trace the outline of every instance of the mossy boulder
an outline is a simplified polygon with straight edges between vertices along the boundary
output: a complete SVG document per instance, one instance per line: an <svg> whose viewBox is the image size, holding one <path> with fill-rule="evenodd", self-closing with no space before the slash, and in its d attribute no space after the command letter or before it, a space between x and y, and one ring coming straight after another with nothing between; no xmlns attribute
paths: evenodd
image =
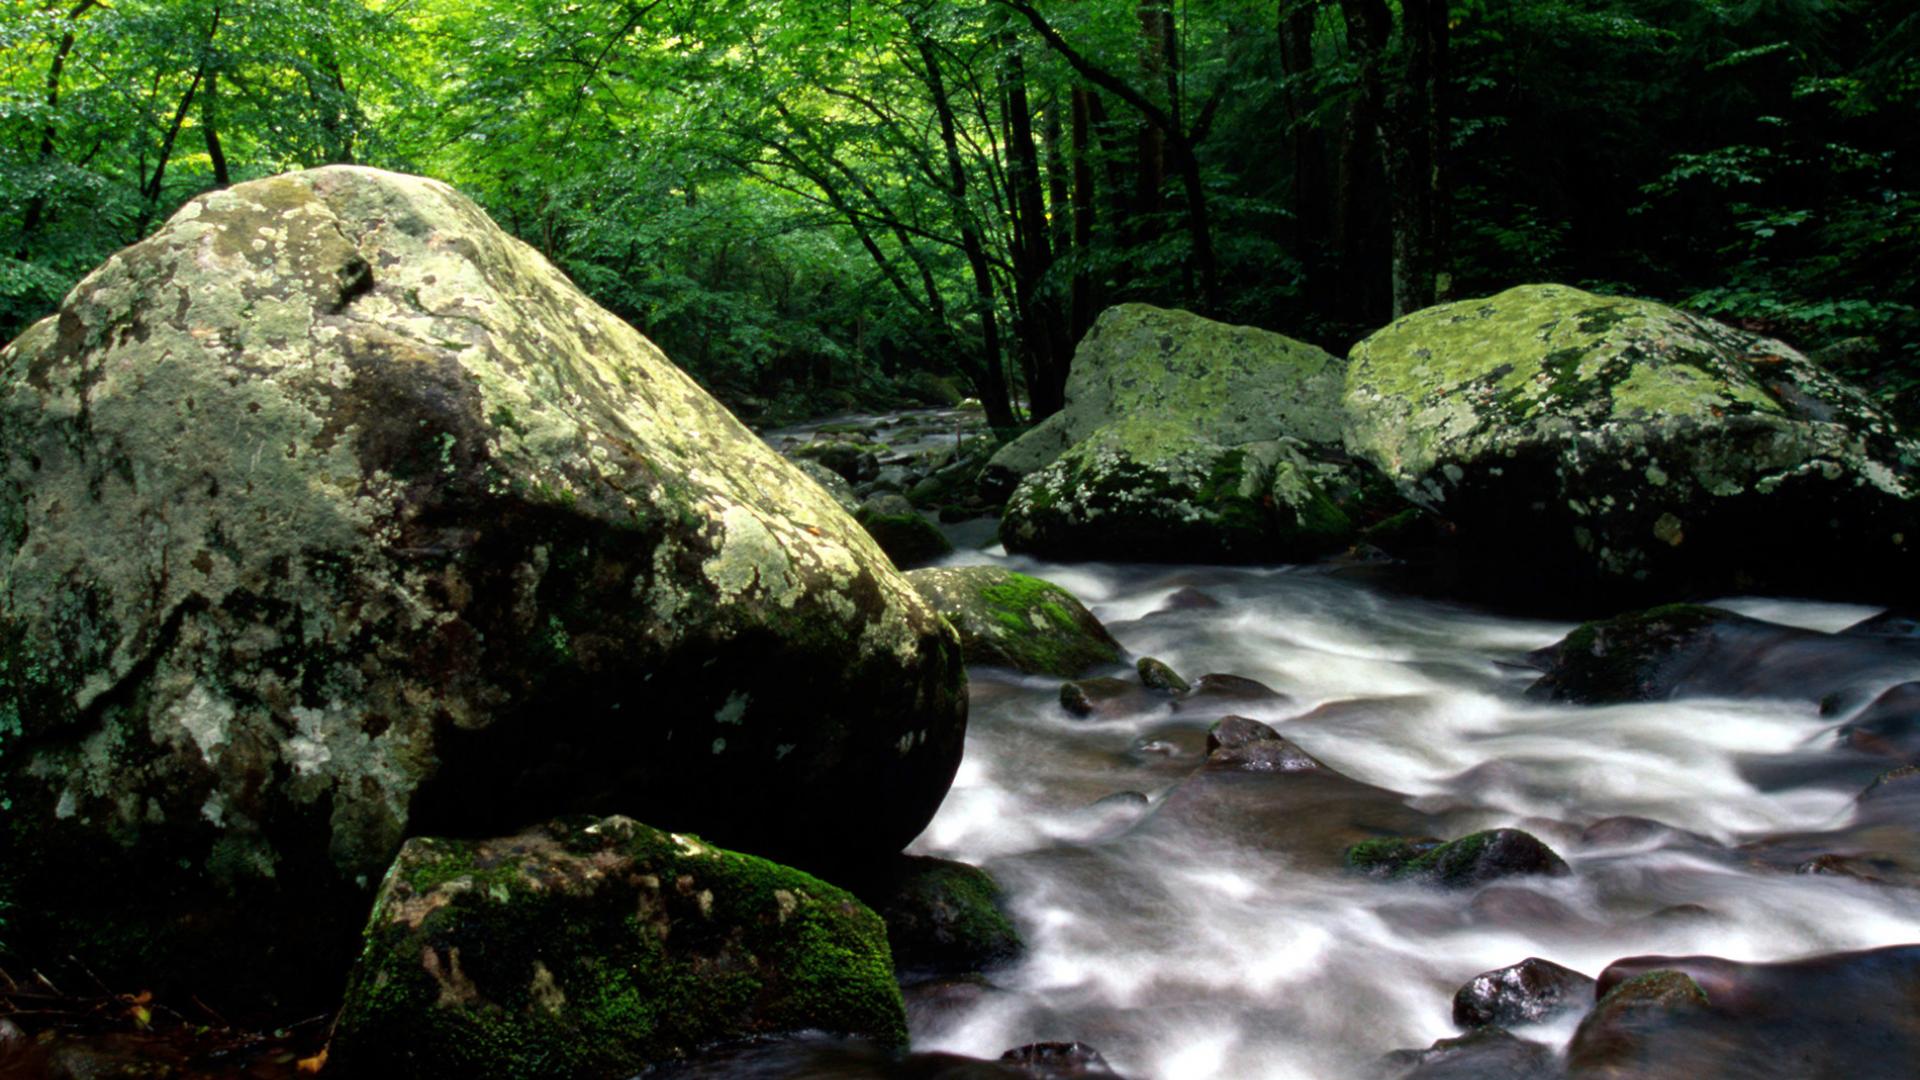
<svg viewBox="0 0 1920 1080"><path fill-rule="evenodd" d="M1462 585L1478 594L1540 606L1572 607L1593 600L1759 590L1878 596L1911 593L1910 558L1920 543L1919 450L1866 395L1781 343L1654 303L1538 284L1424 310L1404 317L1353 347L1346 375L1349 449L1380 467L1411 500L1451 521L1452 564Z"/></svg>
<svg viewBox="0 0 1920 1080"><path fill-rule="evenodd" d="M1531 834L1517 829L1505 828L1478 832L1447 843L1431 838L1408 839L1392 838L1365 841L1347 848L1343 858L1348 869L1384 879L1420 882L1450 888L1476 887L1500 879L1518 876L1567 876L1572 870L1558 854Z"/></svg>
<svg viewBox="0 0 1920 1080"><path fill-rule="evenodd" d="M0 859L18 878L10 938L81 958L116 986L166 978L247 995L246 979L338 978L373 890L407 834L496 834L563 813L621 811L795 860L886 856L910 841L938 807L961 755L967 702L958 638L851 518L638 335L453 190L435 181L352 167L330 167L237 185L193 199L152 237L115 255L0 356L0 796L8 800Z"/></svg>
<svg viewBox="0 0 1920 1080"><path fill-rule="evenodd" d="M1114 421L1022 481L1006 505L999 534L1007 549L1046 558L1244 563L1310 560L1348 547L1364 524L1380 515L1381 488L1369 483L1370 469L1323 453L1292 437L1230 446L1211 440L1183 419L1129 416Z"/></svg>
<svg viewBox="0 0 1920 1080"><path fill-rule="evenodd" d="M884 922L896 970L924 975L945 975L978 972L1016 957L1024 947L1020 935L1003 908L1003 892L992 876L978 867L943 859L904 855L895 858L882 869L849 881L852 891L875 910Z"/></svg>
<svg viewBox="0 0 1920 1080"><path fill-rule="evenodd" d="M351 1075L410 1077L626 1077L719 1041L816 1029L905 1046L905 1018L881 920L850 894L802 872L618 817L569 820L496 841L414 838L404 845L376 900L333 1037L329 1065Z"/></svg>
<svg viewBox="0 0 1920 1080"><path fill-rule="evenodd" d="M1073 677L1093 668L1119 662L1121 648L1096 617L1067 590L1044 580L996 566L926 568L907 572L907 578L959 631L966 663L1010 667L1023 672Z"/></svg>
<svg viewBox="0 0 1920 1080"><path fill-rule="evenodd" d="M1344 364L1322 350L1271 332L1213 322L1188 313L1129 303L1104 313L1076 352L1063 410L995 454L983 473L983 487L1012 489L1000 535L1009 549L1051 557L1245 562L1305 559L1344 547L1358 530L1404 506L1371 466L1348 457L1342 448Z"/></svg>

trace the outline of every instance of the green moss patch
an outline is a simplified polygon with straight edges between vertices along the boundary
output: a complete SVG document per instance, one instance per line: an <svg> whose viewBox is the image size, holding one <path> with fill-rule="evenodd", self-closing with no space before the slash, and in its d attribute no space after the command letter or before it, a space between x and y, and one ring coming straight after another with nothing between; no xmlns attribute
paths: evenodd
<svg viewBox="0 0 1920 1080"><path fill-rule="evenodd" d="M882 923L850 894L799 871L618 818L566 822L498 841L409 840L380 892L336 1029L332 1058L338 1068L370 1076L627 1076L722 1040L816 1028L904 1046L906 1025Z"/></svg>

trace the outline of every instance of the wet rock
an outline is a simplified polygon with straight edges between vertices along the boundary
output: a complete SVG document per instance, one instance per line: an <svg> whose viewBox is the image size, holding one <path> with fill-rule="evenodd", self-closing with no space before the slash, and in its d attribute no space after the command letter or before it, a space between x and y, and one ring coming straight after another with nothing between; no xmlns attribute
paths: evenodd
<svg viewBox="0 0 1920 1080"><path fill-rule="evenodd" d="M1517 829L1497 829L1480 832L1446 843L1432 838L1371 840L1349 847L1343 857L1348 868L1374 877L1425 882L1451 888L1473 887L1511 876L1565 876L1572 871L1561 857L1532 835Z"/></svg>
<svg viewBox="0 0 1920 1080"><path fill-rule="evenodd" d="M1065 683L1061 686L1059 696L1062 707L1075 716L1086 718L1109 719L1165 707L1164 698L1148 692L1133 681L1112 677L1098 677Z"/></svg>
<svg viewBox="0 0 1920 1080"><path fill-rule="evenodd" d="M1185 694L1192 689L1189 683L1167 664L1153 657L1143 657L1136 662L1136 670L1144 686L1149 689L1175 694Z"/></svg>
<svg viewBox="0 0 1920 1080"><path fill-rule="evenodd" d="M882 917L895 966L902 971L942 974L975 973L1016 957L1023 947L1018 932L1003 910L1001 888L987 872L965 863L927 857L897 855L881 872L848 878L852 892Z"/></svg>
<svg viewBox="0 0 1920 1080"><path fill-rule="evenodd" d="M871 444L829 439L799 446L789 451L789 456L814 462L839 476L852 486L871 482L879 476L880 470L877 447Z"/></svg>
<svg viewBox="0 0 1920 1080"><path fill-rule="evenodd" d="M1706 1010L1711 1000L1694 979L1683 971L1661 969L1644 972L1611 985L1579 1026L1569 1048L1568 1066L1573 1076L1614 1076L1639 1075L1635 1069L1656 1063L1638 1042L1645 1031L1674 1023L1677 1015L1683 1024L1687 1014Z"/></svg>
<svg viewBox="0 0 1920 1080"><path fill-rule="evenodd" d="M1637 957L1618 961L1602 973L1597 988L1604 996L1583 1024L1569 1048L1569 1063L1574 1077L1630 1077L1657 1080L1736 1080L1758 1076L1861 1077L1902 1076L1920 1056L1920 1016L1899 1004L1920 996L1920 946L1906 945L1768 964L1748 964L1711 957Z"/></svg>
<svg viewBox="0 0 1920 1080"><path fill-rule="evenodd" d="M1530 957L1513 966L1482 973L1461 987L1453 999L1453 1020L1459 1027L1472 1028L1540 1023L1572 1011L1584 1010L1594 998L1595 979L1542 958Z"/></svg>
<svg viewBox="0 0 1920 1080"><path fill-rule="evenodd" d="M1920 762L1920 682L1906 682L1888 689L1837 731L1840 742L1853 749L1881 756Z"/></svg>
<svg viewBox="0 0 1920 1080"><path fill-rule="evenodd" d="M1220 749L1234 749L1256 742L1281 740L1282 736L1273 728L1259 721L1236 715L1229 715L1216 722L1208 732L1206 750L1209 755Z"/></svg>
<svg viewBox="0 0 1920 1080"><path fill-rule="evenodd" d="M1672 924L1702 923L1716 921L1721 917L1709 907L1695 903L1684 903L1662 907L1648 914L1646 920L1653 923Z"/></svg>
<svg viewBox="0 0 1920 1080"><path fill-rule="evenodd" d="M1865 788L1857 798L1862 801L1878 798L1890 798L1898 795L1913 796L1920 795L1920 765L1906 765L1883 773Z"/></svg>
<svg viewBox="0 0 1920 1080"><path fill-rule="evenodd" d="M897 566L906 568L932 561L952 552L952 545L934 523L921 514L905 497L895 494L878 494L867 498L854 516Z"/></svg>
<svg viewBox="0 0 1920 1080"><path fill-rule="evenodd" d="M897 852L937 809L960 758L967 706L958 639L848 515L639 336L450 188L430 180L338 165L241 184L192 199L152 237L115 255L69 294L61 310L0 351L5 420L0 433L0 559L9 569L0 609L0 715L22 718L0 762L9 801L3 860L16 880L7 938L83 960L111 985L193 988L257 1003L287 980L318 980L306 1005L333 1000L374 889L407 834L503 832L562 813L623 811L792 859L854 859ZM106 880L140 880L140 890L99 889Z"/></svg>
<svg viewBox="0 0 1920 1080"><path fill-rule="evenodd" d="M1215 838L1257 850L1279 852L1300 865L1329 870L1339 867L1341 849L1384 831L1417 834L1433 827L1431 818L1410 806L1405 795L1353 779L1316 762L1309 768L1246 769L1213 765L1209 762L1172 788L1134 832L1183 844L1196 836ZM1299 748L1284 740L1278 743L1263 740L1242 746L1276 748L1282 753Z"/></svg>
<svg viewBox="0 0 1920 1080"><path fill-rule="evenodd" d="M1040 1080L1067 1080L1074 1077L1112 1077L1117 1075L1099 1052L1091 1046L1077 1042L1047 1042L1027 1045L1008 1050L998 1059L1001 1063L1013 1066Z"/></svg>
<svg viewBox="0 0 1920 1080"><path fill-rule="evenodd" d="M1539 1080L1556 1075L1558 1070L1553 1049L1543 1044L1518 1038L1502 1028L1489 1027L1457 1037L1439 1040L1426 1050L1401 1050L1389 1055L1382 1061L1381 1075L1398 1080Z"/></svg>
<svg viewBox="0 0 1920 1080"><path fill-rule="evenodd" d="M1527 691L1535 698L1585 704L1610 704L1691 697L1774 698L1816 702L1869 687L1877 690L1911 673L1920 661L1920 640L1828 634L1764 622L1716 608L1682 604L1654 608L1584 624L1562 641L1537 654L1547 673Z"/></svg>
<svg viewBox="0 0 1920 1080"><path fill-rule="evenodd" d="M1581 927L1598 929L1591 921L1560 899L1528 888L1499 884L1495 884L1479 890L1468 904L1465 912L1467 925L1504 928L1551 928L1561 933Z"/></svg>
<svg viewBox="0 0 1920 1080"><path fill-rule="evenodd" d="M1042 579L992 566L926 568L909 572L907 578L958 630L967 664L1007 666L1027 673L1075 676L1092 667L1117 663L1121 648L1104 626L1068 591Z"/></svg>
<svg viewBox="0 0 1920 1080"><path fill-rule="evenodd" d="M1251 702L1284 701L1288 700L1285 695L1253 679L1230 674L1212 673L1200 677L1183 697L1183 702L1222 701Z"/></svg>
<svg viewBox="0 0 1920 1080"><path fill-rule="evenodd" d="M1260 330L1216 323L1185 313L1128 303L1104 313L1076 351L1063 410L995 454L982 481L992 487L1013 487L1000 533L1008 549L1059 558L1177 561L1284 561L1310 558L1346 547L1356 530L1404 505L1372 467L1352 459L1341 446L1343 419L1339 405L1343 363L1317 348Z"/></svg>
<svg viewBox="0 0 1920 1080"><path fill-rule="evenodd" d="M1889 610L1843 629L1842 634L1904 638L1920 638L1920 617L1910 612Z"/></svg>
<svg viewBox="0 0 1920 1080"><path fill-rule="evenodd" d="M847 893L798 871L616 817L560 823L503 840L461 841L418 838L408 841L377 898L331 1043L330 1066L350 1075L438 1077L509 1075L625 1076L723 1040L815 1029L905 1046L905 1018L880 919Z"/></svg>
<svg viewBox="0 0 1920 1080"><path fill-rule="evenodd" d="M1450 521L1449 567L1462 589L1514 604L1572 606L1742 592L1881 597L1912 588L1907 568L1920 533L1915 526L1915 447L1865 394L1780 343L1651 302L1600 296L1557 285L1528 285L1490 297L1440 305L1402 318L1353 347L1347 371L1348 446L1386 472L1409 499Z"/></svg>
<svg viewBox="0 0 1920 1080"><path fill-rule="evenodd" d="M1273 738L1252 740L1232 747L1223 747L1209 753L1205 767L1210 770L1225 770L1247 772L1294 772L1324 769L1324 764L1290 740L1277 735Z"/></svg>
<svg viewBox="0 0 1920 1080"><path fill-rule="evenodd" d="M1841 826L1821 831L1771 836L1742 846L1738 851L1754 862L1784 872L1843 875L1877 883L1920 886L1920 773L1907 766L1884 773L1858 796L1853 815Z"/></svg>

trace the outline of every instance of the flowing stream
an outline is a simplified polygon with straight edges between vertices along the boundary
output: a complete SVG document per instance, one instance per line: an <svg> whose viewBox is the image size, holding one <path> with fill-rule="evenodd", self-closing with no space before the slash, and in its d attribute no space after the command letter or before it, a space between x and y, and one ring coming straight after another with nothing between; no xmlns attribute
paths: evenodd
<svg viewBox="0 0 1920 1080"><path fill-rule="evenodd" d="M996 562L1063 584L1091 607L1133 656L1158 656L1190 679L1213 671L1253 678L1286 696L1192 711L1150 699L1119 715L1079 720L1058 704L1059 680L976 668L966 758L943 809L911 850L984 865L1002 882L1029 947L1021 961L988 975L908 989L914 1048L987 1057L1032 1041L1079 1040L1097 1047L1120 1074L1136 1078L1333 1078L1371 1075L1382 1054L1455 1035L1450 998L1473 975L1536 955L1594 975L1616 958L1658 952L1768 961L1920 940L1920 904L1911 890L1756 866L1729 849L1771 836L1838 829L1851 819L1864 773L1825 768L1837 723L1811 703L1699 700L1594 708L1546 704L1526 697L1525 653L1560 640L1571 625L1509 618L1396 594L1314 569L1048 564L995 552L956 554L948 563ZM1337 863L1353 829L1393 823L1411 813L1435 836L1513 824L1533 831L1569 860L1575 874L1458 893L1357 878ZM1204 760L1206 728L1224 711L1261 719L1346 776L1413 798L1264 804L1227 791L1239 812L1172 812L1167 795ZM1722 605L1780 623L1834 631L1875 613L1871 607L1736 598ZM1563 1046L1576 1020L1516 1033Z"/></svg>

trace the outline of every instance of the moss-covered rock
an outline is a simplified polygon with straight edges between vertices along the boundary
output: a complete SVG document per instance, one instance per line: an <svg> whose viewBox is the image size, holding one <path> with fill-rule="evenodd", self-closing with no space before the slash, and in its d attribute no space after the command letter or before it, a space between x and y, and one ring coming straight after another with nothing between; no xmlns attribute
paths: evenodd
<svg viewBox="0 0 1920 1080"><path fill-rule="evenodd" d="M1191 685L1168 664L1154 657L1143 657L1136 661L1135 667L1142 683L1146 688L1177 695L1189 693Z"/></svg>
<svg viewBox="0 0 1920 1080"><path fill-rule="evenodd" d="M1918 447L1866 396L1783 344L1650 302L1598 295L1542 284L1427 309L1402 318L1354 347L1346 375L1349 448L1381 467L1410 499L1452 521L1460 576L1476 592L1543 605L1568 606L1589 600L1757 589L1884 595L1912 587L1904 568L1920 540Z"/></svg>
<svg viewBox="0 0 1920 1080"><path fill-rule="evenodd" d="M1668 669L1681 662L1714 625L1742 618L1724 609L1688 604L1673 604L1584 623L1543 655L1549 666L1546 674L1528 690L1532 696L1584 704L1609 704L1661 699L1673 691Z"/></svg>
<svg viewBox="0 0 1920 1080"><path fill-rule="evenodd" d="M874 480L880 474L879 453L883 448L879 445L849 439L829 438L794 448L788 454L793 458L811 461L835 473L852 485Z"/></svg>
<svg viewBox="0 0 1920 1080"><path fill-rule="evenodd" d="M977 972L1016 957L1024 947L1019 933L1003 909L1002 892L997 882L981 868L948 860L916 856L898 856L878 872L851 879L851 889L883 919L896 970L921 974L957 974Z"/></svg>
<svg viewBox="0 0 1920 1080"><path fill-rule="evenodd" d="M1611 987L1583 1019L1568 1047L1570 1070L1576 1075L1627 1076L1653 1063L1646 1051L1646 1032L1684 1022L1687 1014L1710 1007L1709 997L1691 975L1678 970L1657 970L1638 974Z"/></svg>
<svg viewBox="0 0 1920 1080"><path fill-rule="evenodd" d="M904 1046L905 1016L880 919L848 893L799 871L620 818L569 820L503 840L469 841L417 838L407 842L381 888L335 1029L329 1065L352 1075L411 1077L625 1077L721 1040L818 1029Z"/></svg>
<svg viewBox="0 0 1920 1080"><path fill-rule="evenodd" d="M1369 465L1350 459L1341 448L1343 364L1317 348L1266 331L1217 323L1186 313L1129 303L1103 314L1076 354L1063 410L995 454L986 468L986 484L1012 488L1001 535L1008 548L1055 558L1124 558L1158 560L1281 561L1311 558L1344 547L1357 531L1405 505Z"/></svg>
<svg viewBox="0 0 1920 1080"><path fill-rule="evenodd" d="M860 501L846 479L816 461L804 458L794 458L793 462L797 469L819 484L836 503L849 514L856 514L860 507Z"/></svg>
<svg viewBox="0 0 1920 1080"><path fill-rule="evenodd" d="M1091 668L1119 662L1120 646L1099 622L1069 591L1041 579L990 565L913 570L905 576L958 629L966 663L1010 667L1023 672L1074 677Z"/></svg>
<svg viewBox="0 0 1920 1080"><path fill-rule="evenodd" d="M375 885L407 834L501 832L564 812L631 811L732 844L802 858L891 854L919 831L941 800L962 752L966 699L958 639L851 518L639 336L445 184L361 168L331 167L237 185L190 201L156 235L112 257L0 356L0 796L8 800L0 862L19 871L17 936L58 957L75 952L117 986L165 977L246 995L245 978L338 978ZM140 889L99 889L106 880L140 880Z"/></svg>
<svg viewBox="0 0 1920 1080"><path fill-rule="evenodd" d="M1392 838L1365 841L1347 848L1343 858L1348 868L1374 877L1421 882L1452 888L1476 887L1501 878L1517 876L1565 876L1572 871L1562 858L1544 843L1522 830L1506 828L1478 832L1447 843L1431 838L1406 839Z"/></svg>
<svg viewBox="0 0 1920 1080"><path fill-rule="evenodd" d="M934 560L952 552L952 543L904 497L896 494L883 494L870 497L860 507L855 517L899 568L910 567Z"/></svg>
<svg viewBox="0 0 1920 1080"><path fill-rule="evenodd" d="M1370 491L1353 462L1324 459L1295 438L1225 446L1204 436L1183 420L1130 416L1114 421L1022 481L1005 507L999 536L1008 549L1054 559L1243 562L1304 561L1345 548L1361 527L1354 514L1375 515L1377 506L1370 496L1343 505L1337 495Z"/></svg>

